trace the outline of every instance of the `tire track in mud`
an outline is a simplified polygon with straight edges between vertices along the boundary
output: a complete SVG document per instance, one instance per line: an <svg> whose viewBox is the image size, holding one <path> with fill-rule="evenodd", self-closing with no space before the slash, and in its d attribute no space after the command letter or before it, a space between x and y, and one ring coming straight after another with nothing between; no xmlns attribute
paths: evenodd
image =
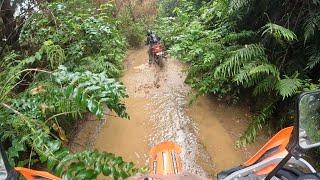
<svg viewBox="0 0 320 180"><path fill-rule="evenodd" d="M151 120L153 123L153 132L148 139L151 147L164 141L172 141L176 143L181 147L182 151L180 155L183 164L184 170L204 177L209 177L208 173L201 167L204 165L213 169L213 165L209 155L202 146L198 137L199 130L196 123L187 115L185 109L188 104L187 97L191 89L184 83L185 76L181 71L183 66L178 62L170 59L164 64L166 64L165 68L157 70L156 75L159 80L156 86L157 90L152 93L150 97L151 101L150 110L152 113Z"/></svg>
<svg viewBox="0 0 320 180"><path fill-rule="evenodd" d="M234 146L234 141L240 136L239 133L243 132L246 126L244 121L238 119L238 113L244 115L244 111L236 107L220 107L220 104L214 103L206 97L203 97L190 108L188 105L188 96L191 90L189 86L184 83L186 76L183 72L184 68L183 64L176 60L169 58L162 69L155 65L148 65L147 47L137 50L129 50L126 62L126 68L123 76L121 80L127 88L129 98L125 100L126 107L131 118L130 121L108 115L107 122L102 129L95 142L95 148L120 155L127 161L133 161L136 165L140 167L149 165L148 158L151 147L158 143L169 140L177 143L182 148L181 158L183 162L184 170L208 178L213 178L218 171L239 164L246 158L244 150L236 150ZM236 136L229 134L230 127ZM235 112L230 114L228 111ZM253 152L257 149L253 148Z"/></svg>

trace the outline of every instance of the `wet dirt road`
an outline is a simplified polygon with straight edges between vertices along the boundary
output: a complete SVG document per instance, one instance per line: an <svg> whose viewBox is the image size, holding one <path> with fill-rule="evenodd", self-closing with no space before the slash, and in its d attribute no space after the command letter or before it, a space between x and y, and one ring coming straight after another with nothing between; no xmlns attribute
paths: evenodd
<svg viewBox="0 0 320 180"><path fill-rule="evenodd" d="M165 62L165 67L161 69L155 65L147 65L147 49L143 48L138 50L132 50L128 52L124 74L121 80L127 88L129 97L125 102L129 114L131 119L127 120L111 116L107 116L107 121L94 142L95 148L120 155L127 161L132 161L138 166L142 167L148 165L148 153L151 147L156 144L166 140L170 140L175 142L180 145L182 149L181 158L183 162L184 170L209 178L213 178L217 172L240 164L256 151L263 144L255 144L243 149L235 149L235 142L246 128L248 116L247 110L239 107L225 105L218 102L214 99L206 96L198 98L196 102L189 106L188 101L191 90L184 82L186 76L183 72L185 66L178 61L170 58ZM260 142L264 142L263 138Z"/></svg>

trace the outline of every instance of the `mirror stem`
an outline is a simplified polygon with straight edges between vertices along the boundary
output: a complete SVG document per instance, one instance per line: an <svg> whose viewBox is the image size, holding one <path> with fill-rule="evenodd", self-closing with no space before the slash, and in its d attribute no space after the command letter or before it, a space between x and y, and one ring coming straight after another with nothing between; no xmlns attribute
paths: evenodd
<svg viewBox="0 0 320 180"><path fill-rule="evenodd" d="M283 167L284 167L285 164L289 161L292 156L293 155L289 152L283 160L272 170L265 179L265 180L269 180L276 175L279 170Z"/></svg>

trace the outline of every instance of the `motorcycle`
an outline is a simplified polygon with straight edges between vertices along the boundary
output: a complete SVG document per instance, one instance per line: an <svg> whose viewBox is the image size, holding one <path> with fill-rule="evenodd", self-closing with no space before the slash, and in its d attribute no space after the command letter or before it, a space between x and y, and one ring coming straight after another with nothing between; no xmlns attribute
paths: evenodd
<svg viewBox="0 0 320 180"><path fill-rule="evenodd" d="M275 135L253 156L248 160L239 166L223 171L217 174L217 180L231 180L252 179L257 180L264 179L268 180L272 179L289 180L320 179L320 175L309 162L302 158L302 152L312 148L320 147L320 91L302 93L297 100L296 111L296 120L294 126L288 127L281 130ZM182 164L178 154L182 151L179 146L172 142L163 142L151 149L150 154L150 175L137 177L131 179L144 179L148 178L157 179L205 179L192 174L183 172Z"/></svg>
<svg viewBox="0 0 320 180"><path fill-rule="evenodd" d="M164 65L163 59L165 59L165 53L160 43L157 43L151 46L152 60L158 64L160 68L161 66L161 69Z"/></svg>
<svg viewBox="0 0 320 180"><path fill-rule="evenodd" d="M272 179L289 180L309 180L320 179L320 175L312 165L306 160L302 158L302 152L320 146L320 91L314 91L301 94L297 100L296 111L296 118L294 126L288 127L281 130L275 135L254 155L248 160L239 166L218 173L217 180L231 180L252 179L257 180L264 179L268 180ZM148 175L143 175L127 178L134 180L157 179L161 180L172 179L186 179L201 180L205 178L184 171L182 162L179 156L181 152L181 148L173 142L164 142L155 146L151 149L149 158L150 166L150 171ZM43 171L36 171L25 168L11 168L2 147L0 145L0 179L18 179L19 173L23 175L28 180L41 179L60 180L60 178Z"/></svg>

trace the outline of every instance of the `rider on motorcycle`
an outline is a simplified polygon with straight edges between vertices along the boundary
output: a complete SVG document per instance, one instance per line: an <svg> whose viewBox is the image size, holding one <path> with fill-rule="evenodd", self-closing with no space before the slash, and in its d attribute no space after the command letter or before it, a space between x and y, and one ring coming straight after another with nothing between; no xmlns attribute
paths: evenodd
<svg viewBox="0 0 320 180"><path fill-rule="evenodd" d="M149 57L149 64L151 64L152 60L152 46L160 42L160 37L155 34L157 33L155 33L150 30L148 30L147 35L147 45L149 45L148 53Z"/></svg>

